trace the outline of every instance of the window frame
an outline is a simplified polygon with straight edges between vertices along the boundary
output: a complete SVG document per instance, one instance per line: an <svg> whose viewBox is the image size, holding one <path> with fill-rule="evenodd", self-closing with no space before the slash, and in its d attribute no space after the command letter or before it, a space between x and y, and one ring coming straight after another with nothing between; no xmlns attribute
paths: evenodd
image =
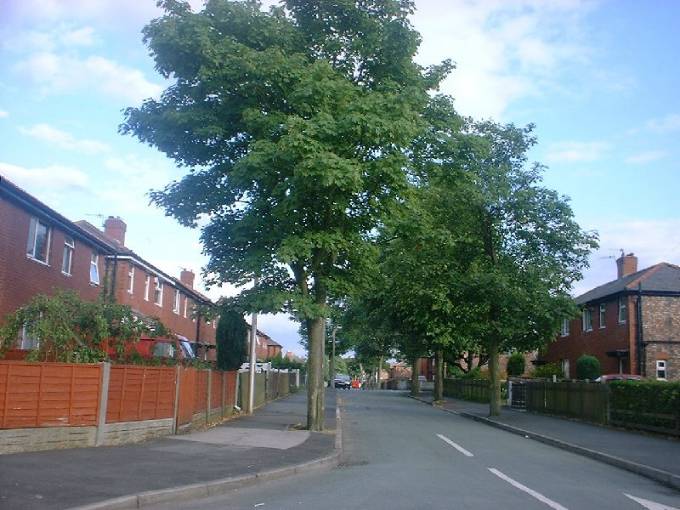
<svg viewBox="0 0 680 510"><path fill-rule="evenodd" d="M145 274L145 285L144 296L144 300L148 302L150 297L151 280L151 276L149 274Z"/></svg>
<svg viewBox="0 0 680 510"><path fill-rule="evenodd" d="M606 327L606 303L600 303L599 308L599 329L605 329Z"/></svg>
<svg viewBox="0 0 680 510"><path fill-rule="evenodd" d="M32 216L30 219L29 230L26 249L26 254L28 258L36 262L49 266L52 235L52 228L50 225L36 217ZM41 259L36 256L36 245L38 237L38 227L42 225L46 229L45 260Z"/></svg>
<svg viewBox="0 0 680 510"><path fill-rule="evenodd" d="M667 360L656 360L655 366L655 370L656 380L665 381L667 380L667 370L668 366L667 364ZM660 377L659 374L662 370L663 374L663 377Z"/></svg>
<svg viewBox="0 0 680 510"><path fill-rule="evenodd" d="M620 296L618 302L618 324L626 324L628 316L628 312L627 299L625 296ZM623 320L622 317L622 311L623 313Z"/></svg>
<svg viewBox="0 0 680 510"><path fill-rule="evenodd" d="M562 338L567 337L570 335L570 319L563 319L560 331L560 335Z"/></svg>
<svg viewBox="0 0 680 510"><path fill-rule="evenodd" d="M163 294L164 290L163 287L163 283L157 275L154 279L154 303L158 306L162 308L163 304Z"/></svg>
<svg viewBox="0 0 680 510"><path fill-rule="evenodd" d="M181 314L180 313L181 299L181 294L180 290L175 288L174 291L173 312L177 315Z"/></svg>
<svg viewBox="0 0 680 510"><path fill-rule="evenodd" d="M62 261L61 273L66 276L72 276L73 262L73 258L75 251L75 239L71 236L64 234L64 245ZM68 268L64 268L67 258L68 260ZM70 239L70 243L68 242Z"/></svg>
<svg viewBox="0 0 680 510"><path fill-rule="evenodd" d="M19 349L22 350L35 350L39 348L40 342L39 338L32 338L28 336L27 331L27 324L23 324L22 327L20 336ZM30 343L30 345L26 346L27 343Z"/></svg>
<svg viewBox="0 0 680 510"><path fill-rule="evenodd" d="M187 318L188 303L189 299L188 296L185 296L183 312L183 317L186 318Z"/></svg>
<svg viewBox="0 0 680 510"><path fill-rule="evenodd" d="M128 294L133 295L134 289L134 282L135 268L133 264L130 264L128 272L128 288L127 290Z"/></svg>
<svg viewBox="0 0 680 510"><path fill-rule="evenodd" d="M101 282L99 271L99 254L95 252L91 252L90 268L89 273L90 285L99 286ZM93 268L95 272L96 279L97 280L93 279Z"/></svg>
<svg viewBox="0 0 680 510"><path fill-rule="evenodd" d="M583 309L582 314L582 331L585 332L592 332L593 330L592 317L592 310L588 307L587 307ZM590 318L589 319L589 325L586 324L586 317Z"/></svg>

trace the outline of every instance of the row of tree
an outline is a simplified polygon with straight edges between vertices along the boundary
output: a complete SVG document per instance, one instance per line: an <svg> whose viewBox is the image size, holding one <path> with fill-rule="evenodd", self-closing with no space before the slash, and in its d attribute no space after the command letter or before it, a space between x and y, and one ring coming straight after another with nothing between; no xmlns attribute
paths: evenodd
<svg viewBox="0 0 680 510"><path fill-rule="evenodd" d="M202 228L201 240L209 261L204 271L209 283L243 285L257 278L260 284L237 297L237 305L248 310L292 313L308 330L308 429L323 428L323 363L327 319L337 308L358 355L379 358L395 346L408 360L433 352L440 368L446 352L477 352L489 356L494 392L498 393L498 352L508 348L528 349L547 340L572 307L568 294L571 283L579 277L596 238L578 228L566 199L540 185L541 165L527 165L528 151L535 142L530 129L461 118L454 109L453 99L435 91L454 66L448 61L424 68L413 60L421 38L408 21L415 5L409 0L320 1L286 0L266 11L255 1L208 0L201 12L193 12L186 1L161 0L164 15L148 24L143 32L159 73L173 81L159 99L147 99L140 107L126 109L122 130L157 148L191 171L180 180L152 194L152 200L184 225Z"/></svg>

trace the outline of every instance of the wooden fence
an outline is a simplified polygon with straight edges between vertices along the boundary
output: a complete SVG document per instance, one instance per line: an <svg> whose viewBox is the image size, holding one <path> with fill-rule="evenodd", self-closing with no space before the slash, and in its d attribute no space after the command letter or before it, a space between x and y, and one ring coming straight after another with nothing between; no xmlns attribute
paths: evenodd
<svg viewBox="0 0 680 510"><path fill-rule="evenodd" d="M175 368L127 366L112 366L110 370L110 377L108 390L106 423L150 420L166 418L172 418L174 414L174 408L176 381L176 372Z"/></svg>
<svg viewBox="0 0 680 510"><path fill-rule="evenodd" d="M526 384L526 410L531 411L573 417L596 423L603 424L607 423L608 389L606 384L582 382L553 382L533 381Z"/></svg>
<svg viewBox="0 0 680 510"><path fill-rule="evenodd" d="M444 395L449 397L480 402L489 402L489 382L485 380L461 379L444 379Z"/></svg>

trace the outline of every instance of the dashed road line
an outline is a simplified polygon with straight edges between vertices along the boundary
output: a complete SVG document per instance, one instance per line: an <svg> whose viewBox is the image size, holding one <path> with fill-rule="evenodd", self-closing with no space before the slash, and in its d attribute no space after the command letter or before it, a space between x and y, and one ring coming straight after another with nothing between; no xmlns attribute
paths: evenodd
<svg viewBox="0 0 680 510"><path fill-rule="evenodd" d="M447 437L441 434L437 434L437 438L438 437L445 442L457 450L464 455L468 457L473 457L473 454Z"/></svg>
<svg viewBox="0 0 680 510"><path fill-rule="evenodd" d="M494 468L488 468L490 472L491 472L498 477L507 482L516 488L530 495L555 510L567 510L567 508L541 494L509 477L500 471Z"/></svg>

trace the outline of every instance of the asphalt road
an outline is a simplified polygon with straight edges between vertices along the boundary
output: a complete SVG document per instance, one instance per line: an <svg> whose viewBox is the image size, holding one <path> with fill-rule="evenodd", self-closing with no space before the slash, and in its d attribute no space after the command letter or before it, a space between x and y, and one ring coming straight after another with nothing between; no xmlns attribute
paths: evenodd
<svg viewBox="0 0 680 510"><path fill-rule="evenodd" d="M406 397L402 393L383 391L340 392L343 404L344 460L334 471L279 480L212 498L155 507L167 509L336 509L340 510L371 509L463 509L546 510L582 509L613 510L680 510L680 493L634 474L454 415L448 414Z"/></svg>

